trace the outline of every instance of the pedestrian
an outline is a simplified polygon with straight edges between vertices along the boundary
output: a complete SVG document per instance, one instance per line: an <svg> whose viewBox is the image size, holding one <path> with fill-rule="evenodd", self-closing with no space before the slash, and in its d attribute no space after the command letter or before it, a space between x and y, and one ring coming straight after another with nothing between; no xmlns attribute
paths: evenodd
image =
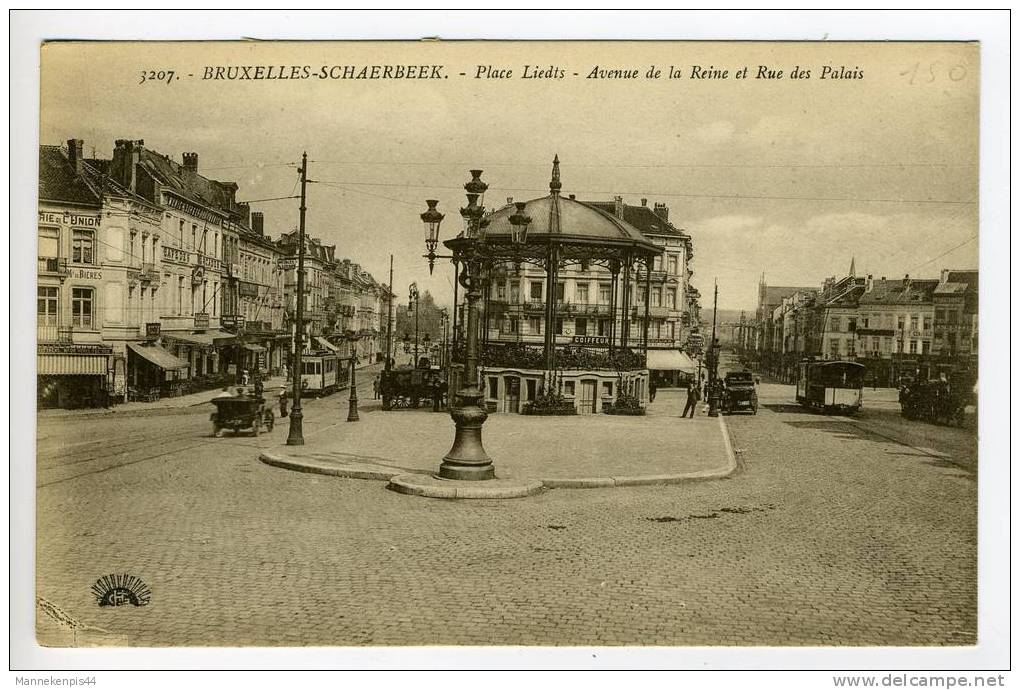
<svg viewBox="0 0 1020 690"><path fill-rule="evenodd" d="M379 399L380 378L379 374L373 378L373 391L374 399Z"/></svg>
<svg viewBox="0 0 1020 690"><path fill-rule="evenodd" d="M688 383L686 404L681 417L683 418L688 416L687 414L690 410L690 416L693 420L697 405L700 399L700 390L696 383Z"/></svg>
<svg viewBox="0 0 1020 690"><path fill-rule="evenodd" d="M254 376L254 392L257 397L261 397L263 395L264 389L263 381L259 371L256 369Z"/></svg>
<svg viewBox="0 0 1020 690"><path fill-rule="evenodd" d="M280 415L282 419L288 416L288 405L289 399L288 392L286 388L284 388L281 393L279 397Z"/></svg>
<svg viewBox="0 0 1020 690"><path fill-rule="evenodd" d="M249 383L249 373L247 369L244 369L242 373L242 380L241 382L243 386L247 386Z"/></svg>
<svg viewBox="0 0 1020 690"><path fill-rule="evenodd" d="M656 396L657 388L656 379L655 381L654 377L650 379L649 386L649 401L650 403L654 402Z"/></svg>

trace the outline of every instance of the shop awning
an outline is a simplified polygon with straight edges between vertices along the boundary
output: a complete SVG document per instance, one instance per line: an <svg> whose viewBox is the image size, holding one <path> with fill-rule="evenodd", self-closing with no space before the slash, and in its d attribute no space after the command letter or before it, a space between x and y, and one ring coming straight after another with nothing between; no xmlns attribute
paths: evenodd
<svg viewBox="0 0 1020 690"><path fill-rule="evenodd" d="M335 353L339 353L339 349L323 337L317 336L315 338L316 342L318 342L320 346L326 349Z"/></svg>
<svg viewBox="0 0 1020 690"><path fill-rule="evenodd" d="M245 343L242 347L246 350L253 352L265 352L266 348L260 345L251 343Z"/></svg>
<svg viewBox="0 0 1020 690"><path fill-rule="evenodd" d="M157 344L133 343L126 343L130 350L158 367L167 371L171 371L189 368L189 363L175 356Z"/></svg>
<svg viewBox="0 0 1020 690"><path fill-rule="evenodd" d="M211 347L216 346L229 345L237 340L237 336L228 332L217 330L209 330L199 333L177 332L163 332L164 337L203 347Z"/></svg>
<svg viewBox="0 0 1020 690"><path fill-rule="evenodd" d="M107 356L100 354L37 354L37 375L107 375Z"/></svg>
<svg viewBox="0 0 1020 690"><path fill-rule="evenodd" d="M679 371L692 374L697 373L697 366L689 356L683 352L678 350L671 349L669 350L648 350L647 355L647 368L651 370L668 371Z"/></svg>

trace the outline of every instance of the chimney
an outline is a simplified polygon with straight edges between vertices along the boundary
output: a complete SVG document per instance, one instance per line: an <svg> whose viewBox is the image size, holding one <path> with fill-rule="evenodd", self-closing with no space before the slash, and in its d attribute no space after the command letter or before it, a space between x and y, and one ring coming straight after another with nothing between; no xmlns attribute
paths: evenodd
<svg viewBox="0 0 1020 690"><path fill-rule="evenodd" d="M251 213L251 228L256 235L264 236L264 217L263 212L256 211Z"/></svg>
<svg viewBox="0 0 1020 690"><path fill-rule="evenodd" d="M134 140L120 139L115 141L115 146L110 173L111 177L128 190L136 191L137 166L141 160L141 154L144 148L144 140Z"/></svg>
<svg viewBox="0 0 1020 690"><path fill-rule="evenodd" d="M614 196L614 215L619 219L623 220L624 216L624 210L623 212L624 205L622 196Z"/></svg>
<svg viewBox="0 0 1020 690"><path fill-rule="evenodd" d="M866 280L866 287L865 292L871 292L873 288L873 275L868 273Z"/></svg>
<svg viewBox="0 0 1020 690"><path fill-rule="evenodd" d="M197 174L198 170L198 154L194 152L186 152L182 154L184 169Z"/></svg>
<svg viewBox="0 0 1020 690"><path fill-rule="evenodd" d="M67 139L68 155L69 161L76 175L81 175L83 171L83 140L79 139Z"/></svg>
<svg viewBox="0 0 1020 690"><path fill-rule="evenodd" d="M654 213L664 221L668 222L669 209L667 205L657 201L654 205Z"/></svg>
<svg viewBox="0 0 1020 690"><path fill-rule="evenodd" d="M642 198L641 201L641 206L643 207L647 206L647 198Z"/></svg>

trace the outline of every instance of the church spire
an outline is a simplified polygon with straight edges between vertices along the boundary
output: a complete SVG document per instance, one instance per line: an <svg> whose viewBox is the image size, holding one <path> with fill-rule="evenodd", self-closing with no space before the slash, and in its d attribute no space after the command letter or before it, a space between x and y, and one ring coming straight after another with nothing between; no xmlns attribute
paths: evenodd
<svg viewBox="0 0 1020 690"><path fill-rule="evenodd" d="M855 257L852 256L852 258L849 271L849 276L851 277L855 277Z"/></svg>
<svg viewBox="0 0 1020 690"><path fill-rule="evenodd" d="M560 174L558 154L555 154L553 164L551 181L550 182L550 191L553 196L558 195L562 186L560 179Z"/></svg>

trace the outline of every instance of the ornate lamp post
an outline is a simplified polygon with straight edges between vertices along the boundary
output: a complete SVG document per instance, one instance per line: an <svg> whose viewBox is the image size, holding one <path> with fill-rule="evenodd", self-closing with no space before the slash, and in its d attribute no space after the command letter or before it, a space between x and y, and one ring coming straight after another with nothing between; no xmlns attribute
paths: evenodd
<svg viewBox="0 0 1020 690"><path fill-rule="evenodd" d="M467 335L464 374L461 385L450 405L450 413L456 427L453 445L441 463L439 474L441 478L459 480L485 480L495 478L494 467L482 444L482 427L488 415L480 403L484 395L478 383L479 316L478 304L482 296L482 287L491 265L491 260L486 249L485 233L488 222L484 217L485 209L479 202L488 185L481 180L482 170L470 170L472 178L465 186L468 205L460 210L465 226L463 233L455 241L453 259L460 268L457 283L466 289ZM437 200L426 200L428 208L420 217L425 225L427 258L431 267L435 261L439 226L444 217L437 209ZM516 244L526 241L526 228L531 219L523 214L525 203L517 203L517 213L510 219L515 229L511 238Z"/></svg>
<svg viewBox="0 0 1020 690"><path fill-rule="evenodd" d="M409 310L413 309L415 316L414 356L413 365L417 369L419 353L419 313L420 309L419 294L416 281L409 286Z"/></svg>
<svg viewBox="0 0 1020 690"><path fill-rule="evenodd" d="M429 358L430 364L431 364L430 350L431 346L431 336L427 333L422 336L422 349L426 358Z"/></svg>
<svg viewBox="0 0 1020 690"><path fill-rule="evenodd" d="M356 373L356 366L358 359L356 347L357 339L357 333L352 330L347 330L344 337L349 341L350 363L350 375L349 382L350 390L348 415L346 422L355 422L359 421Z"/></svg>

